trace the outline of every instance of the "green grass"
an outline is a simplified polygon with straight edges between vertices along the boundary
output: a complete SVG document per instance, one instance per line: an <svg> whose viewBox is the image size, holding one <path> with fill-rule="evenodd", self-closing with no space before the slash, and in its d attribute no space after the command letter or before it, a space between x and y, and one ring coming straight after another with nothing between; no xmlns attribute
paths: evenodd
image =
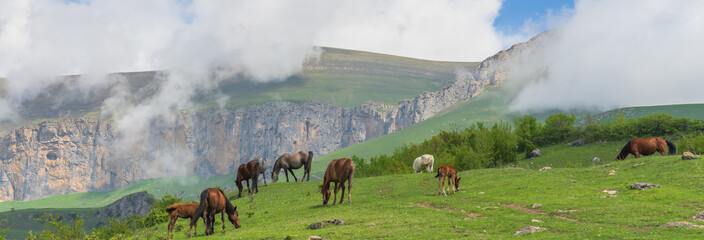
<svg viewBox="0 0 704 240"><path fill-rule="evenodd" d="M68 219L63 222L72 226L73 226L73 221L68 221L77 215L84 219L83 227L89 231L94 228L98 227L99 224L105 224L97 217L97 208L70 208L48 209L44 208L42 209L28 209L18 210L14 212L0 212L0 221L7 220L7 222L1 227L9 229L6 238L9 239L26 239L29 235L30 230L36 234L44 230L44 226L41 223L34 220L39 218L44 214L51 214L55 216L60 216Z"/></svg>
<svg viewBox="0 0 704 240"><path fill-rule="evenodd" d="M704 229L674 228L668 229L659 227L667 222L688 221L698 225L703 223L688 218L704 209L704 179L704 163L700 160L684 161L674 157L647 157L614 162L612 167L558 168L544 172L518 168L484 169L461 172L461 192L445 197L437 196L437 179L433 178L434 174L410 174L354 179L351 204L323 206L316 182L290 183L278 183L260 188L260 193L252 198L245 197L232 201L239 209L242 228L235 230L229 223L223 234L217 224L217 234L209 237L200 236L195 239L279 239L290 236L294 239L304 239L312 235L330 239L362 239L379 238L408 239L481 238L486 239L511 238L516 231L526 226L540 226L548 229L526 237L571 239L600 238L618 239L637 238L687 239L702 237ZM310 224L334 219L344 220L347 224L340 226L327 226L318 230L306 229ZM652 182L663 187L641 191L627 189L634 182ZM151 232L155 236L166 234L166 224L139 233ZM603 198L605 189L620 191L615 198ZM184 232L176 232L176 239L186 239ZM541 208L529 209L534 202L542 204ZM610 170L616 170L617 176L606 176ZM636 168L632 166L640 161L644 163ZM186 226L185 219L177 223ZM543 221L535 224L534 219Z"/></svg>

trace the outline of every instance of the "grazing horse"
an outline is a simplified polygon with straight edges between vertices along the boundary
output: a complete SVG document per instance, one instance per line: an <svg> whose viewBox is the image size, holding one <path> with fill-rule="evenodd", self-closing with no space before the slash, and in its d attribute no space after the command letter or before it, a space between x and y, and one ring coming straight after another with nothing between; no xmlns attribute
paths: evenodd
<svg viewBox="0 0 704 240"><path fill-rule="evenodd" d="M306 151L300 151L295 154L290 154L286 153L279 157L274 164L271 178L273 182L277 182L279 173L282 168L286 176L287 182L289 181L288 172L290 172L294 179L294 181L298 181L292 169L298 169L304 166L304 174L302 178L302 182L308 175L306 181L309 181L310 177L311 166L313 155L312 151L304 152Z"/></svg>
<svg viewBox="0 0 704 240"><path fill-rule="evenodd" d="M344 199L345 189L345 182L348 181L348 202L352 203L351 202L351 182L353 178L354 174L354 165L349 158L344 158L340 159L337 159L330 162L325 172L322 185L319 185L323 196L323 205L326 205L329 199L330 195L330 182L334 182L334 189L333 206L337 200L336 195L339 189L342 189L342 194L340 200L340 204L342 204Z"/></svg>
<svg viewBox="0 0 704 240"><path fill-rule="evenodd" d="M222 228L225 229L224 215L228 214L228 220L237 228L241 227L238 217L237 207L234 207L221 189L215 188L208 188L201 192L200 200L200 204L198 207L195 217L191 220L191 224L195 224L200 217L203 217L205 224L205 234L210 235L214 233L214 218L215 214L220 213L222 218L221 220L223 224Z"/></svg>
<svg viewBox="0 0 704 240"><path fill-rule="evenodd" d="M173 228L175 223L178 218L186 218L191 219L196 216L198 205L193 203L177 203L179 204L174 204L166 208L166 213L167 212L170 218L170 223L169 221L168 228L167 239L173 239L173 234L172 236ZM189 238L192 228L196 229L194 233L197 237L197 222L190 224L189 229Z"/></svg>
<svg viewBox="0 0 704 240"><path fill-rule="evenodd" d="M448 190L452 188L453 193L459 190L459 182L461 178L457 176L457 170L454 166L446 165L442 165L438 167L437 173L435 177L440 179L438 183L439 189L438 194L447 196L445 189L445 179L447 178L448 185ZM451 183L454 184L454 187L451 187Z"/></svg>
<svg viewBox="0 0 704 240"><path fill-rule="evenodd" d="M258 194L258 177L261 173L261 166L259 161L253 160L245 164L240 165L237 174L235 182L237 187L239 191L238 198L241 197L242 190L243 188L242 181L245 181L247 183L248 193L252 193L256 191ZM252 189L250 190L249 178L252 180Z"/></svg>
<svg viewBox="0 0 704 240"><path fill-rule="evenodd" d="M434 159L433 155L427 154L425 154L421 156L417 158L416 158L413 164L413 168L416 174L417 173L422 173L423 169L427 169L428 173L432 173L433 171Z"/></svg>
<svg viewBox="0 0 704 240"><path fill-rule="evenodd" d="M616 160L622 160L628 157L629 154L633 154L637 159L642 155L650 155L656 152L660 152L662 156L666 156L666 149L670 155L674 155L676 153L676 149L675 145L671 142L667 140L657 137L652 137L650 138L634 138L629 141L623 148L619 154L617 155Z"/></svg>

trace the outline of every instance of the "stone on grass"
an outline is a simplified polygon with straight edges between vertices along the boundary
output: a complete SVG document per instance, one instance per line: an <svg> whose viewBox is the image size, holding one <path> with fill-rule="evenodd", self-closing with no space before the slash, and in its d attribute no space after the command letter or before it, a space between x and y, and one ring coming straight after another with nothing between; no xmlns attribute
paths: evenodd
<svg viewBox="0 0 704 240"><path fill-rule="evenodd" d="M529 157L533 158L541 156L542 153L540 149L535 149L530 152Z"/></svg>
<svg viewBox="0 0 704 240"><path fill-rule="evenodd" d="M310 236L306 239L309 240L322 240L323 238L319 236Z"/></svg>
<svg viewBox="0 0 704 240"><path fill-rule="evenodd" d="M635 189L639 190L643 190L651 188L660 188L660 185L653 184L649 183L635 183L631 185L630 184L630 188L635 190Z"/></svg>
<svg viewBox="0 0 704 240"><path fill-rule="evenodd" d="M703 220L704 220L704 211L700 212L696 214L692 217L692 219Z"/></svg>
<svg viewBox="0 0 704 240"><path fill-rule="evenodd" d="M324 223L322 222L318 222L311 224L309 227L309 229L319 229L324 227Z"/></svg>
<svg viewBox="0 0 704 240"><path fill-rule="evenodd" d="M618 196L616 195L606 195L602 196L602 198L615 198Z"/></svg>
<svg viewBox="0 0 704 240"><path fill-rule="evenodd" d="M575 147L583 146L585 143L583 139L579 139L575 141L569 143L570 146Z"/></svg>
<svg viewBox="0 0 704 240"><path fill-rule="evenodd" d="M531 222L538 223L542 223L543 221L536 219L532 219Z"/></svg>
<svg viewBox="0 0 704 240"><path fill-rule="evenodd" d="M699 159L700 157L700 156L687 151L683 153L682 158L684 160Z"/></svg>
<svg viewBox="0 0 704 240"><path fill-rule="evenodd" d="M665 224L660 227L664 228L683 227L698 228L704 228L704 226L694 224L687 222L682 221L680 222L670 222Z"/></svg>
<svg viewBox="0 0 704 240"><path fill-rule="evenodd" d="M617 190L612 190L604 189L606 190L602 190L601 192L606 193L613 195L619 193L619 191Z"/></svg>
<svg viewBox="0 0 704 240"><path fill-rule="evenodd" d="M611 170L608 174L608 176L612 176L617 175L615 171L616 170Z"/></svg>
<svg viewBox="0 0 704 240"><path fill-rule="evenodd" d="M531 205L531 208L538 208L542 207L542 204L538 203L535 203Z"/></svg>
<svg viewBox="0 0 704 240"><path fill-rule="evenodd" d="M597 157L594 157L592 161L595 163L597 163L601 161L602 160Z"/></svg>
<svg viewBox="0 0 704 240"><path fill-rule="evenodd" d="M525 227L517 231L516 231L515 235L528 234L530 234L544 230L546 229L544 228L543 228L535 226L527 226L529 227Z"/></svg>
<svg viewBox="0 0 704 240"><path fill-rule="evenodd" d="M540 171L543 172L541 171L546 171L552 169L551 167L544 167L538 170Z"/></svg>

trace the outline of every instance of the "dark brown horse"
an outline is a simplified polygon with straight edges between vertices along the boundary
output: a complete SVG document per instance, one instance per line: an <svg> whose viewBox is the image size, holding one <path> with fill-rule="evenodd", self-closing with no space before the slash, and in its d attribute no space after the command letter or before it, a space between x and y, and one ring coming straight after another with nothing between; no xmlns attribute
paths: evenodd
<svg viewBox="0 0 704 240"><path fill-rule="evenodd" d="M279 173L282 168L286 175L287 182L289 181L288 172L290 172L294 179L294 181L298 181L292 169L298 169L304 166L304 174L301 180L306 179L308 182L310 178L311 162L312 164L313 152L311 151L306 152L304 151L300 151L295 154L290 154L286 153L279 157L274 164L272 175L272 181L277 183Z"/></svg>
<svg viewBox="0 0 704 240"><path fill-rule="evenodd" d="M345 189L345 182L348 181L348 202L352 203L351 202L351 182L353 178L354 174L354 165L349 158L344 158L340 159L337 159L330 162L327 168L324 176L322 185L320 185L321 193L323 196L323 205L326 205L330 197L330 183L333 182L335 183L334 187L333 206L336 202L336 195L339 189L342 189L342 194L340 200L341 205L344 199Z"/></svg>
<svg viewBox="0 0 704 240"><path fill-rule="evenodd" d="M448 190L451 188L454 193L459 190L459 182L461 178L457 176L457 169L453 166L447 165L443 165L437 168L437 173L435 177L439 179L438 185L439 189L438 194L441 195L447 195L445 191L445 179L447 178L448 185ZM453 188L451 184L455 185Z"/></svg>
<svg viewBox="0 0 704 240"><path fill-rule="evenodd" d="M629 154L633 154L638 159L641 155L650 155L656 152L660 152L662 156L666 156L666 149L670 156L676 154L676 149L675 145L671 142L667 140L657 137L651 137L649 138L634 138L629 141L623 148L619 154L617 155L616 160L622 160L626 158Z"/></svg>
<svg viewBox="0 0 704 240"><path fill-rule="evenodd" d="M191 220L191 224L195 224L200 217L204 217L205 227L205 234L210 235L214 233L214 215L221 212L222 219L221 220L223 224L222 228L225 229L224 215L228 214L228 220L237 228L241 227L238 217L238 213L236 207L234 207L224 194L223 191L217 188L209 188L201 192L200 200L200 204L197 209L196 216Z"/></svg>
<svg viewBox="0 0 704 240"><path fill-rule="evenodd" d="M178 218L186 218L191 219L195 217L197 211L198 205L193 203L177 203L179 204L174 204L166 208L166 212L170 215L170 221L168 227L167 239L173 239L172 231L173 233L173 227L175 223ZM189 225L189 231L188 235L190 238L191 231L194 227L195 229L194 235L198 236L197 235L197 221Z"/></svg>
<svg viewBox="0 0 704 240"><path fill-rule="evenodd" d="M258 193L258 177L261 173L261 167L260 162L256 160L253 160L245 164L240 165L237 174L235 182L239 190L238 197L241 197L242 190L243 188L242 181L245 181L247 183L248 193L252 193L254 192ZM250 185L248 180L252 179L252 188L250 191Z"/></svg>

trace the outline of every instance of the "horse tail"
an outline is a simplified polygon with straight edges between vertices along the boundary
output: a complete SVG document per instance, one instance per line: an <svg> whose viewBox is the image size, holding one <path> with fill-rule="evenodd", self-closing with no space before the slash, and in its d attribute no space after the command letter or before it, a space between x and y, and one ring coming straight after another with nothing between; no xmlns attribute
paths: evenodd
<svg viewBox="0 0 704 240"><path fill-rule="evenodd" d="M207 189L201 192L199 207L197 208L195 216L192 219L190 225L192 225L196 224L198 219L202 216L205 210L207 204L209 200L209 193Z"/></svg>
<svg viewBox="0 0 704 240"><path fill-rule="evenodd" d="M309 182L311 169L312 163L313 153L312 151L308 151L308 157L306 165L306 169L308 177L307 178Z"/></svg>
<svg viewBox="0 0 704 240"><path fill-rule="evenodd" d="M176 210L177 208L173 206L169 206L171 207L166 208L166 212L169 213L170 213Z"/></svg>
<svg viewBox="0 0 704 240"><path fill-rule="evenodd" d="M441 175L439 170L438 170L436 175L435 178L439 178L440 176Z"/></svg>
<svg viewBox="0 0 704 240"><path fill-rule="evenodd" d="M665 140L668 147L668 155L675 155L676 153L676 146L671 141L667 140Z"/></svg>

